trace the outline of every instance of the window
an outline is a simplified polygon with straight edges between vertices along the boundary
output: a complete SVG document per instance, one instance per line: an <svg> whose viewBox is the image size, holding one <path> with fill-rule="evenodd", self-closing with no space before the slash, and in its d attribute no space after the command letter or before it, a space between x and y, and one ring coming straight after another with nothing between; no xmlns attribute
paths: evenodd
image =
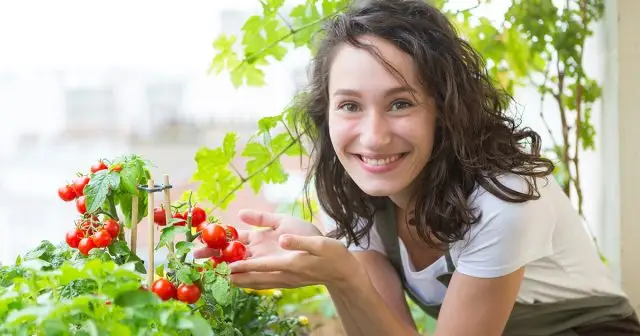
<svg viewBox="0 0 640 336"><path fill-rule="evenodd" d="M68 127L73 129L82 128L102 128L106 125L114 124L110 119L115 113L115 96L112 88L80 88L67 90L65 97L66 107L66 118Z"/></svg>
<svg viewBox="0 0 640 336"><path fill-rule="evenodd" d="M157 83L148 86L146 92L150 118L155 126L160 126L177 123L179 121L183 100L183 86L178 83Z"/></svg>

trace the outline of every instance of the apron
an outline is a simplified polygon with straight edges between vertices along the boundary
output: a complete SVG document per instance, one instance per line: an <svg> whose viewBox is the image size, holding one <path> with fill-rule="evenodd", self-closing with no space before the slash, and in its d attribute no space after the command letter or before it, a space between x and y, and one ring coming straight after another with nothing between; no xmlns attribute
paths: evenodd
<svg viewBox="0 0 640 336"><path fill-rule="evenodd" d="M611 296L602 296L567 300L553 303L535 303L531 304L516 302L506 325L503 335L510 336L552 336L600 335L605 336L640 335L640 325L633 308L625 297ZM401 260L396 224L395 206L389 201L384 207L377 209L374 220L374 224L380 236L388 258L398 273L406 293L426 314L437 320L441 305L424 303L418 294L407 284ZM447 250L445 256L447 267L447 272L435 278L447 287L455 270L455 266Z"/></svg>

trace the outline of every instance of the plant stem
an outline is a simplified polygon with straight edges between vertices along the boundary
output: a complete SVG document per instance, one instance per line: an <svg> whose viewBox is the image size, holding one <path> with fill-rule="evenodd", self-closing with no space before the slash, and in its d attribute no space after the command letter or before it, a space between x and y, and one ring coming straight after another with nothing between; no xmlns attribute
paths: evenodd
<svg viewBox="0 0 640 336"><path fill-rule="evenodd" d="M235 192L239 190L245 183L270 166L275 162L283 155L293 146L300 141L302 135L306 134L306 130L303 132L288 144L284 149L279 152L268 162L262 167L246 177L243 180L241 175L241 182L234 186L227 195L224 196L220 202L213 206L212 211L217 209L230 197L235 194Z"/></svg>

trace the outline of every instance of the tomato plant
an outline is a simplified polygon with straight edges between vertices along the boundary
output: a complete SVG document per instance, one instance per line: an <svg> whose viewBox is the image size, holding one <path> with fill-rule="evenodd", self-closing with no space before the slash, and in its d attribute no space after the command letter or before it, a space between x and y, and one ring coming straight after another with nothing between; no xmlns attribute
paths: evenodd
<svg viewBox="0 0 640 336"><path fill-rule="evenodd" d="M191 201L192 192L187 199L156 207L151 216L161 233L154 251L172 248L165 261L157 262L151 267L132 250L124 236L131 233L133 222L140 223L147 216L148 194L138 190L138 186L146 184L150 177L147 161L133 155L111 160L101 160L85 172L79 172L74 184L59 189L60 200L66 204L72 196L79 216L71 222L62 242L58 246L44 240L37 248L19 257L14 265L0 266L0 334L19 335L49 334L72 335L110 334L117 335L161 334L182 335L301 335L309 329L294 316L286 315L279 310L277 303L280 298L238 288L230 281L228 263L244 258L244 247L237 239L237 229L222 222L202 205ZM214 233L221 249L219 257L196 260L189 256L205 233ZM138 198L138 218L132 218L133 196ZM145 284L150 275L155 279L148 290ZM172 219L166 223L165 211L171 211ZM81 185L82 195L77 195L73 188ZM138 230L138 236L144 234L145 230Z"/></svg>

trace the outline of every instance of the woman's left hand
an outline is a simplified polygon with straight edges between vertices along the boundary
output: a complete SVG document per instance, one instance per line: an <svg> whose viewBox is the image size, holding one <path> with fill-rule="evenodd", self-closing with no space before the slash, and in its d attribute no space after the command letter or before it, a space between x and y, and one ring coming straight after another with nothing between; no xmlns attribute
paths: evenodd
<svg viewBox="0 0 640 336"><path fill-rule="evenodd" d="M319 284L328 285L338 284L348 279L350 274L360 266L358 262L341 242L335 239L319 236L303 236L287 234L283 234L279 240L280 247L286 251L283 253L271 254L239 261L230 264L231 273L231 279L237 286L256 289L293 288Z"/></svg>

